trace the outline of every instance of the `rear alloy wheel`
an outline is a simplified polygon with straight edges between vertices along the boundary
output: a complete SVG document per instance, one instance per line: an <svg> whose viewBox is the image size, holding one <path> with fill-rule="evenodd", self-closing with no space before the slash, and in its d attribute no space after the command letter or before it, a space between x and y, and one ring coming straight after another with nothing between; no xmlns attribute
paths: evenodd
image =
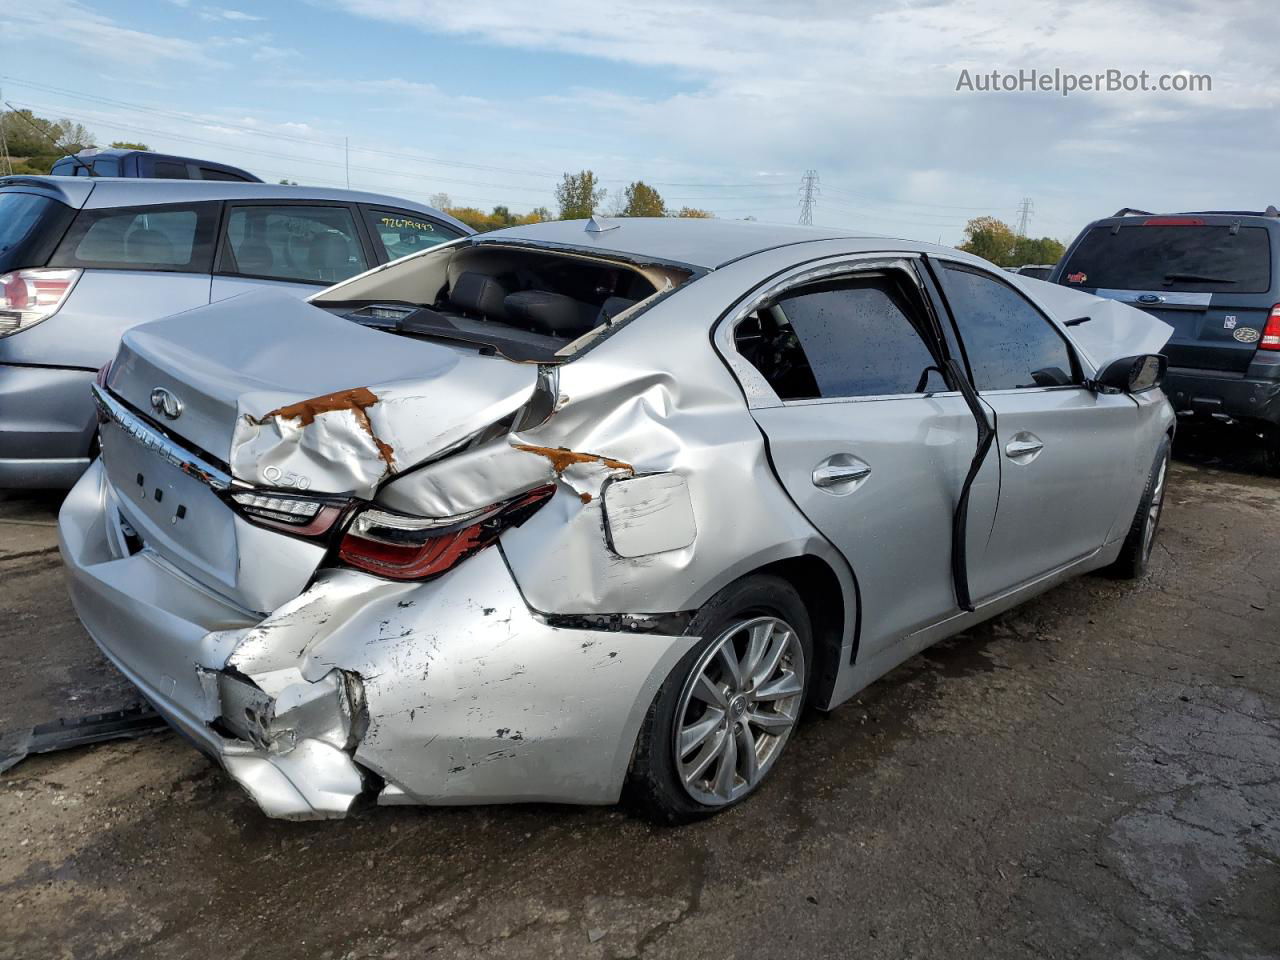
<svg viewBox="0 0 1280 960"><path fill-rule="evenodd" d="M733 806L755 790L775 765L794 731L804 706L812 662L812 641L808 614L792 586L777 577L756 575L732 584L706 604L694 617L687 631L706 638L685 655L658 692L643 723L628 783L628 796L654 819L669 823L687 822Z"/></svg>
<svg viewBox="0 0 1280 960"><path fill-rule="evenodd" d="M677 722L673 746L682 785L693 800L711 807L728 805L756 788L781 752L797 720L805 687L805 659L796 629L776 617L759 617L732 623L703 654L690 677L676 711Z"/></svg>
<svg viewBox="0 0 1280 960"><path fill-rule="evenodd" d="M1161 443L1135 516L1118 558L1106 571L1118 579L1136 579L1144 575L1148 567L1162 513L1170 454L1170 440L1166 437Z"/></svg>

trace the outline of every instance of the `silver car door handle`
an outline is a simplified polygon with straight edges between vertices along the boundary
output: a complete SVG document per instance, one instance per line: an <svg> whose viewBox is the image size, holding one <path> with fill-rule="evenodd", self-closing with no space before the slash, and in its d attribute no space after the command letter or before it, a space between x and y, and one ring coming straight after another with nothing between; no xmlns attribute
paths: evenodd
<svg viewBox="0 0 1280 960"><path fill-rule="evenodd" d="M812 481L816 487L825 488L861 480L868 476L871 472L870 466L863 464L836 464L824 463L816 467L812 474Z"/></svg>
<svg viewBox="0 0 1280 960"><path fill-rule="evenodd" d="M1005 449L1007 455L1011 458L1026 457L1040 452L1043 448L1043 443L1037 439L1031 438L1015 439L1008 443Z"/></svg>

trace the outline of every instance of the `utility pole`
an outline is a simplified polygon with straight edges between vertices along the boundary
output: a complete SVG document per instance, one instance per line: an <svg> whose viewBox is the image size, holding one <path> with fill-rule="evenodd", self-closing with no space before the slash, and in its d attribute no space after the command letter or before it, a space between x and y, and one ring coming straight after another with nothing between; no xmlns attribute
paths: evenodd
<svg viewBox="0 0 1280 960"><path fill-rule="evenodd" d="M344 136L344 160L346 183L347 189L350 189L349 163L349 138Z"/></svg>
<svg viewBox="0 0 1280 960"><path fill-rule="evenodd" d="M819 179L817 171L809 168L803 175L799 192L800 198L800 205L799 225L813 225L813 214L817 198L820 194Z"/></svg>
<svg viewBox="0 0 1280 960"><path fill-rule="evenodd" d="M1019 238L1025 238L1027 234L1029 219L1034 210L1032 198L1028 197L1024 197L1018 207L1018 225L1016 235Z"/></svg>
<svg viewBox="0 0 1280 960"><path fill-rule="evenodd" d="M6 173L11 175L13 172L12 162L7 145L6 126L2 112L0 112L0 151L2 151ZM3 103L3 98L2 89L0 89L0 103Z"/></svg>

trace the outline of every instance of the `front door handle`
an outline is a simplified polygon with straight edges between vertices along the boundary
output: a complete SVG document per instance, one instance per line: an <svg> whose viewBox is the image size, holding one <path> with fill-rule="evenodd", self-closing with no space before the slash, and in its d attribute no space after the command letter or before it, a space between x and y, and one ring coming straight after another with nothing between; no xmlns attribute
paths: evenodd
<svg viewBox="0 0 1280 960"><path fill-rule="evenodd" d="M1033 434L1028 432L1020 432L1012 438L1005 448L1006 455L1015 462L1027 463L1034 459L1043 449L1043 442Z"/></svg>
<svg viewBox="0 0 1280 960"><path fill-rule="evenodd" d="M871 466L851 454L836 454L819 463L812 472L812 482L817 487L831 493L848 493L871 473Z"/></svg>

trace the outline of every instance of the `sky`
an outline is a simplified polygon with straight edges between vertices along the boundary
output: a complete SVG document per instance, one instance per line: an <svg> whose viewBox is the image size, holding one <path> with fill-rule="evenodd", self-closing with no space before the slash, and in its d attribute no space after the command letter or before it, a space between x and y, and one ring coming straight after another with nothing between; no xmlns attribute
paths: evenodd
<svg viewBox="0 0 1280 960"><path fill-rule="evenodd" d="M570 3L565 0L266 0L219 7L194 0L0 0L0 90L5 100L43 115L81 121L100 141L140 140L159 150L233 163L264 178L365 189L423 200L445 192L456 206L554 207L554 187L563 171L593 169L615 198L635 178L656 186L671 207L697 206L724 217L796 223L801 178L808 169L819 175L814 223L955 245L968 218L990 214L1015 225L1023 198L1033 201L1027 233L1069 241L1088 220L1128 206L1150 210L1261 209L1280 200L1275 171L1280 138L1280 60L1274 53L1275 0L703 0ZM1056 69L1071 73L1208 74L1213 89L1199 92L982 92L956 89L962 75Z"/></svg>

